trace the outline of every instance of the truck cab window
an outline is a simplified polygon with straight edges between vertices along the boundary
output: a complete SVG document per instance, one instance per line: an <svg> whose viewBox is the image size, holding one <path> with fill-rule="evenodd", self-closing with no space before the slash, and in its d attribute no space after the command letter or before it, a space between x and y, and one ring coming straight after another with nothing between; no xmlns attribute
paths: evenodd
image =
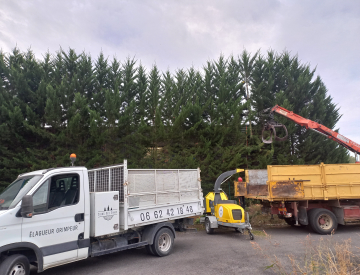
<svg viewBox="0 0 360 275"><path fill-rule="evenodd" d="M42 213L47 211L48 194L49 184L49 179L42 184L42 185L35 193L33 196L33 199L34 213Z"/></svg>
<svg viewBox="0 0 360 275"><path fill-rule="evenodd" d="M79 176L75 174L70 175L64 175L51 178L51 182L49 200L49 209L64 206L75 204L79 201Z"/></svg>
<svg viewBox="0 0 360 275"><path fill-rule="evenodd" d="M49 179L45 181L39 189L34 193L33 197L34 213L43 213L60 207L65 206L76 204L79 200L79 174L65 174L67 175L56 176Z"/></svg>

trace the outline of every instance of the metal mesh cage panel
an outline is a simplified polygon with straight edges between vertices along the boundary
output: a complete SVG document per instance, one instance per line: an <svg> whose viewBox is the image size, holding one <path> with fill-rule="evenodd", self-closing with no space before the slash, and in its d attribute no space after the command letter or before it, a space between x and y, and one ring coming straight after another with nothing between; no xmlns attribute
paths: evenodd
<svg viewBox="0 0 360 275"><path fill-rule="evenodd" d="M193 191L181 192L181 199L182 203L184 201L188 201L195 200L199 199L199 193L196 189L196 191Z"/></svg>
<svg viewBox="0 0 360 275"><path fill-rule="evenodd" d="M198 187L197 171L179 171L179 175L180 187L181 190L192 189L197 189Z"/></svg>
<svg viewBox="0 0 360 275"><path fill-rule="evenodd" d="M150 195L145 195L129 197L129 207L142 207L151 205L155 205L156 199L156 195L154 194L148 194Z"/></svg>
<svg viewBox="0 0 360 275"><path fill-rule="evenodd" d="M152 170L130 169L128 171L128 177L129 207L139 207L158 204L169 204L177 202L183 202L198 200L199 198L199 189L200 187L198 179L198 170L186 170L168 169L160 170L156 169Z"/></svg>
<svg viewBox="0 0 360 275"><path fill-rule="evenodd" d="M100 169L94 169L88 171L89 183L89 188L90 192L102 192L115 191L119 191L120 202L124 202L124 166L117 166Z"/></svg>
<svg viewBox="0 0 360 275"><path fill-rule="evenodd" d="M88 172L89 184L89 188L90 192L94 192L94 176L95 172L94 171L90 171Z"/></svg>
<svg viewBox="0 0 360 275"><path fill-rule="evenodd" d="M109 170L98 170L100 171L96 171L96 182L95 180L96 188L96 192L103 192L110 191L109 188Z"/></svg>
<svg viewBox="0 0 360 275"><path fill-rule="evenodd" d="M179 193L175 192L177 193L164 193L166 194L158 193L157 196L157 203L162 204L169 203L178 202L180 201L179 194Z"/></svg>
<svg viewBox="0 0 360 275"><path fill-rule="evenodd" d="M119 191L120 201L120 202L124 202L124 185L123 187L124 179L124 167L117 167L115 168L111 168L111 191Z"/></svg>
<svg viewBox="0 0 360 275"><path fill-rule="evenodd" d="M157 191L177 191L179 190L179 186L178 182L179 182L178 176L178 172L176 171L171 171L157 170L156 173L156 177Z"/></svg>
<svg viewBox="0 0 360 275"><path fill-rule="evenodd" d="M134 171L129 170L128 175L128 189L130 194L133 193L154 192L156 191L155 180L155 172L153 171L144 171L132 170Z"/></svg>

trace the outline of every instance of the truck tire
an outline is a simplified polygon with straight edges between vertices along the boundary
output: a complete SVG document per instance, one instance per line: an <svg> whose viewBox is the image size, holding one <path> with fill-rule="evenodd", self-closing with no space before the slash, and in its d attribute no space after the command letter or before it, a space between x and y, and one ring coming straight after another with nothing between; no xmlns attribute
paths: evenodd
<svg viewBox="0 0 360 275"><path fill-rule="evenodd" d="M326 209L318 208L313 209L309 210L308 214L310 227L312 228L314 232L324 235L333 233L332 232L332 231L337 229L338 223L335 215L330 211Z"/></svg>
<svg viewBox="0 0 360 275"><path fill-rule="evenodd" d="M154 239L154 243L151 245L151 249L154 255L157 256L161 257L166 256L170 254L173 247L174 240L174 236L172 231L168 228L161 228L156 234Z"/></svg>
<svg viewBox="0 0 360 275"><path fill-rule="evenodd" d="M210 223L210 221L207 217L205 220L205 230L207 234L213 234L214 230L215 229L211 228Z"/></svg>
<svg viewBox="0 0 360 275"><path fill-rule="evenodd" d="M146 245L145 247L148 254L151 255L155 255L153 251L152 250L152 245Z"/></svg>
<svg viewBox="0 0 360 275"><path fill-rule="evenodd" d="M0 265L0 274L3 275L11 275L15 274L28 275L30 274L30 266L28 258L23 255L19 254L15 254L6 258Z"/></svg>

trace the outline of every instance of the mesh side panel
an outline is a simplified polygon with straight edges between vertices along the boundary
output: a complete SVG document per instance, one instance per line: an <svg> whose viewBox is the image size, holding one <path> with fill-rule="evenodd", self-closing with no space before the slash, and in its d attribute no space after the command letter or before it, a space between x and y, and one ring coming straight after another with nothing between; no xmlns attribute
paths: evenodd
<svg viewBox="0 0 360 275"><path fill-rule="evenodd" d="M242 218L242 211L239 209L236 209L232 210L233 219L236 220L241 220Z"/></svg>
<svg viewBox="0 0 360 275"><path fill-rule="evenodd" d="M138 197L140 198L139 201L139 207L141 207L151 205L155 205L155 195L143 195Z"/></svg>
<svg viewBox="0 0 360 275"><path fill-rule="evenodd" d="M180 184L180 188L181 190L193 188L198 188L197 171L180 171L179 176Z"/></svg>
<svg viewBox="0 0 360 275"><path fill-rule="evenodd" d="M181 192L181 201L186 201L197 200L199 195L199 191L188 191L186 192Z"/></svg>
<svg viewBox="0 0 360 275"><path fill-rule="evenodd" d="M111 191L119 191L119 195L120 199L119 202L124 202L124 185L123 187L124 179L124 167L118 167L114 168L111 168Z"/></svg>
<svg viewBox="0 0 360 275"><path fill-rule="evenodd" d="M115 191L119 191L119 202L124 202L124 165L117 165L115 166L100 169L88 170L89 188L90 192L102 192ZM110 173L110 179L109 176L109 171Z"/></svg>
<svg viewBox="0 0 360 275"><path fill-rule="evenodd" d="M171 170L170 169L160 170L145 170L129 169L127 180L128 182L127 189L130 195L129 200L129 207L141 207L159 204L165 204L186 201L193 201L199 199L199 195L198 170L179 170L175 169ZM142 193L155 193L157 194L135 195L131 194L140 194ZM178 185L180 181L181 186ZM166 193L160 193L162 192L168 192Z"/></svg>
<svg viewBox="0 0 360 275"><path fill-rule="evenodd" d="M133 193L151 192L155 192L156 191L155 182L155 172L153 171L129 171L128 176L128 189L130 194Z"/></svg>
<svg viewBox="0 0 360 275"><path fill-rule="evenodd" d="M88 172L89 184L89 188L90 192L94 192L94 173L96 172L92 171L90 171Z"/></svg>
<svg viewBox="0 0 360 275"><path fill-rule="evenodd" d="M166 203L171 203L178 202L180 201L178 193L168 193L166 194L157 194L157 203L161 204Z"/></svg>
<svg viewBox="0 0 360 275"><path fill-rule="evenodd" d="M96 192L105 192L109 191L109 170L107 169L105 170L100 170L96 171Z"/></svg>
<svg viewBox="0 0 360 275"><path fill-rule="evenodd" d="M178 172L176 171L167 171L157 170L156 173L156 177L157 191L177 191L179 190L178 179Z"/></svg>

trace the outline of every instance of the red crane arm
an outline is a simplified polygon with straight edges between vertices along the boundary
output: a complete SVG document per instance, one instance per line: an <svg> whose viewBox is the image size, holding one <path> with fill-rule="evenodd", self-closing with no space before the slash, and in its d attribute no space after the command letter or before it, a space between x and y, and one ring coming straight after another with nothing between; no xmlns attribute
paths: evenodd
<svg viewBox="0 0 360 275"><path fill-rule="evenodd" d="M319 133L324 135L342 145L351 151L355 153L360 154L360 145L349 139L332 130L328 128L323 125L308 119L302 117L280 106L277 105L272 108L270 112L274 112L283 116L291 120L300 125Z"/></svg>

